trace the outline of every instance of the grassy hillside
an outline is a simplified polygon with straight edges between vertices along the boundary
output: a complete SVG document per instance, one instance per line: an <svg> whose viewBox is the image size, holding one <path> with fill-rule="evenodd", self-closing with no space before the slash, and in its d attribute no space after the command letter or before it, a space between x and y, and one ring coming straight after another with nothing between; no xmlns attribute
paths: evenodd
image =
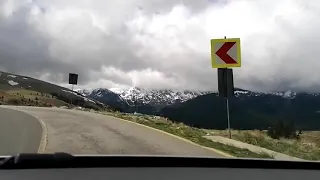
<svg viewBox="0 0 320 180"><path fill-rule="evenodd" d="M304 132L300 135L300 139L273 139L267 136L266 131L250 130L232 130L232 138L237 140L269 149L274 151L279 152L290 155L296 157L309 160L320 160L320 131L308 131ZM208 135L212 135L219 136L228 137L228 132L225 130L204 130Z"/></svg>
<svg viewBox="0 0 320 180"><path fill-rule="evenodd" d="M98 110L102 110L107 108L106 106L99 102L85 97L78 93L70 90L70 89L56 85L43 81L36 79L24 76L4 72L0 72L0 103L3 104L15 105L38 106L42 106L46 107L59 106L73 107L78 106Z"/></svg>
<svg viewBox="0 0 320 180"><path fill-rule="evenodd" d="M20 105L31 106L52 107L69 106L71 105L58 99L50 94L42 93L40 93L36 91L27 90L23 89L16 89L14 90L10 90L6 91L0 90L0 103L4 105Z"/></svg>
<svg viewBox="0 0 320 180"><path fill-rule="evenodd" d="M291 99L269 94L258 96L233 97L229 99L230 111L231 127L235 129L266 129L281 121L285 123L293 122L298 129L309 130L320 130L320 97L305 93L297 94L297 96L293 99ZM168 118L177 122L181 122L196 127L215 129L227 129L226 102L224 98L217 97L217 94L207 94L209 95L200 96L196 98L177 105L164 108L160 114L162 116L168 117Z"/></svg>

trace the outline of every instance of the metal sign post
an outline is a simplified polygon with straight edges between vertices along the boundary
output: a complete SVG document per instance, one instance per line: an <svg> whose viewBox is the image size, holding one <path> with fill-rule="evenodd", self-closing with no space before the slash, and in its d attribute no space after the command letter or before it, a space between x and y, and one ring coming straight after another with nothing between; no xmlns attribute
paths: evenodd
<svg viewBox="0 0 320 180"><path fill-rule="evenodd" d="M224 39L211 39L211 50L212 68L218 68L218 85L219 97L224 97L226 101L227 121L228 130L229 138L232 139L230 121L229 100L228 97L234 96L233 73L232 69L228 69L228 67L241 67L241 59L240 42L240 38L235 38L227 39L225 35Z"/></svg>
<svg viewBox="0 0 320 180"><path fill-rule="evenodd" d="M73 93L74 85L77 85L78 78L78 74L73 73L69 73L69 84L72 84L72 91ZM70 103L72 106L72 95L69 97L71 97L70 99Z"/></svg>
<svg viewBox="0 0 320 180"><path fill-rule="evenodd" d="M231 137L231 133L230 118L230 114L229 101L228 97L230 97L234 96L234 92L233 77L233 73L232 69L224 68L218 68L218 83L219 97L223 97L225 99L226 105L227 121L227 125L229 136L230 139Z"/></svg>
<svg viewBox="0 0 320 180"><path fill-rule="evenodd" d="M233 74L231 69L231 73L226 73L227 78L226 76L227 82L225 83L226 85L226 89L227 93L226 98L226 104L227 116L228 130L229 138L231 139L232 137L231 132L230 119L229 102L228 95L234 96L232 95L234 95L233 88L234 90L233 83ZM232 92L230 92L230 88L232 88ZM228 70L226 67L226 71L228 72ZM231 84L230 86L230 81L232 81ZM232 79L229 78L231 77Z"/></svg>
<svg viewBox="0 0 320 180"><path fill-rule="evenodd" d="M226 98L226 102L227 116L228 130L229 138L231 139L232 138L230 124L230 117L229 108L229 104L228 95ZM226 36L224 36L224 39L226 39ZM227 78L228 80L228 77Z"/></svg>
<svg viewBox="0 0 320 180"><path fill-rule="evenodd" d="M229 108L229 104L228 97L226 97L226 102L227 114L228 128L229 138L231 139L232 138L231 133L230 123Z"/></svg>
<svg viewBox="0 0 320 180"><path fill-rule="evenodd" d="M70 103L72 106L72 96L70 99ZM73 93L74 85L74 84L72 84L72 91Z"/></svg>

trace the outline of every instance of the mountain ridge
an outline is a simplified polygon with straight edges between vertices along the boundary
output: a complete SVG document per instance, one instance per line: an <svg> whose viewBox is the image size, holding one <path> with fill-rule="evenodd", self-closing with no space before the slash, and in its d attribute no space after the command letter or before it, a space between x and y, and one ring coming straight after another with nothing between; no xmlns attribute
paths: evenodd
<svg viewBox="0 0 320 180"><path fill-rule="evenodd" d="M184 91L165 89L147 89L136 87L132 87L127 89L112 88L106 89L108 88L98 88L91 90L82 89L78 89L77 92L102 102L106 104L112 105L117 107L127 108L124 106L139 106L148 105L153 106L157 108L161 108L165 106L179 102L184 102L197 96L210 93L211 92L191 91Z"/></svg>
<svg viewBox="0 0 320 180"><path fill-rule="evenodd" d="M182 91L174 94L172 90L149 90L132 88L128 91L122 91L118 89L118 94L108 89L99 89L106 93L105 97L101 96L101 99L91 96L89 96L112 107L116 106L120 111L132 113L135 112L146 114L163 116L175 121L184 123L188 125L202 128L221 129L225 129L226 125L225 121L226 117L226 102L225 98L220 98L217 92L208 92L195 94L191 91ZM238 129L265 129L271 126L278 121L283 121L287 123L293 121L300 129L320 129L320 121L316 120L320 118L320 93L316 93L294 92L290 90L281 92L257 92L235 88L235 96L229 98L230 112L230 116L232 120L232 127ZM96 92L90 95L102 95ZM165 96L172 93L172 96ZM183 94L185 92L188 94Z"/></svg>
<svg viewBox="0 0 320 180"><path fill-rule="evenodd" d="M229 98L229 107L230 111L231 127L235 129L266 129L280 122L287 123L292 123L296 125L296 127L305 130L320 130L320 93L285 93L281 94L273 93L248 93L241 93L237 96ZM226 99L218 97L218 93L210 93L212 94L203 95L180 104L171 105L160 110L160 115L168 118L174 121L181 122L191 126L202 128L215 129L227 129L226 116Z"/></svg>
<svg viewBox="0 0 320 180"><path fill-rule="evenodd" d="M211 91L189 90L184 90L162 89L143 88L135 87L131 87L126 89L116 88L98 88L90 90L86 89L77 89L76 91L85 96L89 96L96 92L105 91L109 93L113 93L118 95L125 101L130 105L134 105L134 101L139 101L139 103L149 104L150 103L160 103L161 101L165 101L167 105L174 104L176 100L180 100L182 102L189 100L198 96L213 93L219 93L216 91ZM301 93L305 93L316 96L320 95L320 93L296 92L289 90L285 91L273 92L264 92L252 91L239 88L235 88L234 92L236 97L245 95L250 96L273 95L280 96L286 98L294 98L297 94ZM162 95L164 97L158 97Z"/></svg>

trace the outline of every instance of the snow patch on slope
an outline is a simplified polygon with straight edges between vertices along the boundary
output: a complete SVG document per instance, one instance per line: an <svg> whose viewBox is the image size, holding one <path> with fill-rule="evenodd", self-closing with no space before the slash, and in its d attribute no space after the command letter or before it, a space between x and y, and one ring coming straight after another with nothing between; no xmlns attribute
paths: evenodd
<svg viewBox="0 0 320 180"><path fill-rule="evenodd" d="M9 77L16 78L18 76L12 75L6 75Z"/></svg>
<svg viewBox="0 0 320 180"><path fill-rule="evenodd" d="M97 103L96 102L88 98L78 94L77 92L70 91L61 89L62 91L73 94L79 97L84 99L85 101L89 101L93 103Z"/></svg>
<svg viewBox="0 0 320 180"><path fill-rule="evenodd" d="M91 94L92 90L90 89L75 89L74 91L78 92L79 93L84 96L87 96Z"/></svg>
<svg viewBox="0 0 320 180"><path fill-rule="evenodd" d="M12 80L9 80L8 83L12 86L18 85L19 83Z"/></svg>
<svg viewBox="0 0 320 180"><path fill-rule="evenodd" d="M283 92L255 92L247 90L238 89L234 91L235 96L238 97L254 96L258 97L256 96L273 95L274 95L289 99L294 99L296 97L297 93L290 90Z"/></svg>
<svg viewBox="0 0 320 180"><path fill-rule="evenodd" d="M285 92L273 92L268 94L273 94L279 96L281 96L285 98L291 99L296 98L294 97L298 94L297 93L290 90L289 90Z"/></svg>

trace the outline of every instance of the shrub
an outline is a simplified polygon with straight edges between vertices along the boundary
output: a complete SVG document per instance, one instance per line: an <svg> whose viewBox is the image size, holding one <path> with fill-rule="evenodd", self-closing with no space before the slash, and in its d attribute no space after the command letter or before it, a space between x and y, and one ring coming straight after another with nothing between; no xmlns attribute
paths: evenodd
<svg viewBox="0 0 320 180"><path fill-rule="evenodd" d="M291 120L289 123L285 124L281 121L278 121L278 123L272 127L269 127L267 132L268 136L269 136L274 139L278 139L282 137L285 138L299 138L298 133L297 135L296 130L293 122Z"/></svg>
<svg viewBox="0 0 320 180"><path fill-rule="evenodd" d="M18 105L20 104L20 101L17 99L9 99L8 102L9 104Z"/></svg>

